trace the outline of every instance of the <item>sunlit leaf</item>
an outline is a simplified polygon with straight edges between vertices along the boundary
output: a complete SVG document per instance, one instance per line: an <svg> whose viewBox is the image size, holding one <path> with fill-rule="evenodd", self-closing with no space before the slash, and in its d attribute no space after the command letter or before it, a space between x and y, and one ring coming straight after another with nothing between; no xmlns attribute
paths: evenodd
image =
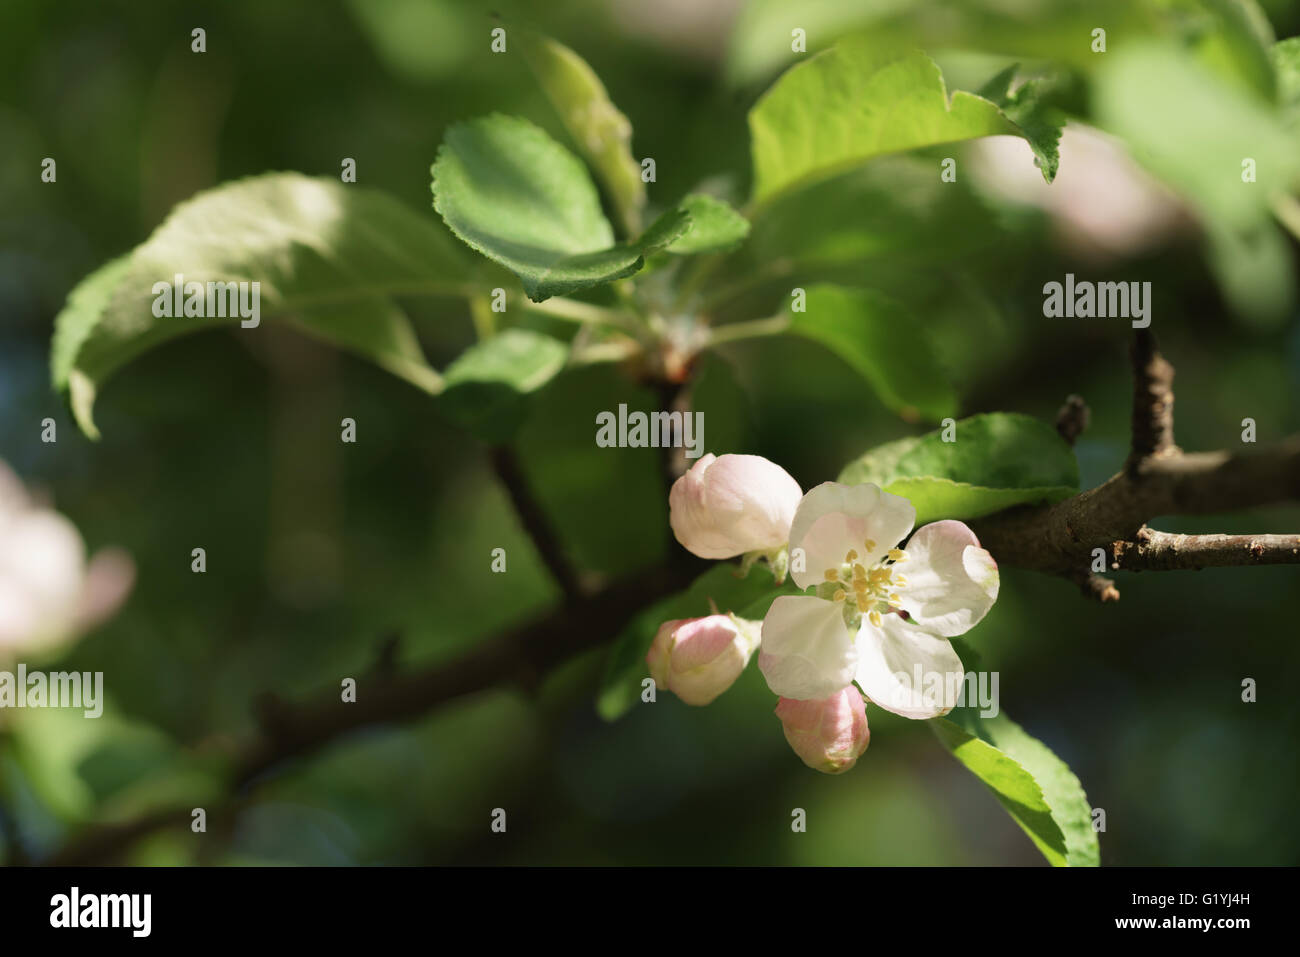
<svg viewBox="0 0 1300 957"><path fill-rule="evenodd" d="M880 155L984 136L1005 135L1030 136L991 101L961 90L949 96L937 64L920 51L901 54L862 42L845 42L796 66L783 75L750 112L756 200L763 203L787 188L835 175ZM1055 174L1055 164L1043 163L1042 172L1049 183Z"/></svg>
<svg viewBox="0 0 1300 957"><path fill-rule="evenodd" d="M631 152L632 127L626 116L614 105L599 78L587 63L572 50L550 38L527 31L515 31L514 39L580 151L597 175L611 199L626 233L633 236L640 231L640 216L645 203L646 193L639 166Z"/></svg>
<svg viewBox="0 0 1300 957"><path fill-rule="evenodd" d="M1007 412L975 416L955 422L951 431L943 428L922 436L898 440L873 449L841 470L839 481L850 484L871 482L894 494L908 498L917 509L917 525L940 519L973 519L1019 504L1059 501L1078 492L1078 470L1073 451L1050 427L1031 417Z"/></svg>

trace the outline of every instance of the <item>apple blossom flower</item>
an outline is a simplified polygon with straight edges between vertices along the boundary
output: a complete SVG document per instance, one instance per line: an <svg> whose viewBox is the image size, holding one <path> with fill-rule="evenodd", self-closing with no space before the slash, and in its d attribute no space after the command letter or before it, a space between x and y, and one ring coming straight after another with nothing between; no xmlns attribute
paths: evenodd
<svg viewBox="0 0 1300 957"><path fill-rule="evenodd" d="M770 553L782 549L788 541L791 524L802 494L800 487L784 469L761 456L734 454L714 455L710 453L704 456L672 485L669 497L671 527L677 540L690 552L707 559L723 559L754 552Z"/></svg>
<svg viewBox="0 0 1300 957"><path fill-rule="evenodd" d="M964 669L948 638L965 633L982 619L997 597L999 581L996 563L967 526L957 521L938 521L916 530L904 549L896 547L914 526L915 509L907 499L883 491L874 484L848 485L825 483L805 494L792 521L790 547L804 549L805 567L791 572L800 588L818 587L818 595L777 597L764 620L759 665L771 690L782 698L824 700L854 681L872 703L908 718L929 718L949 712Z"/></svg>
<svg viewBox="0 0 1300 957"><path fill-rule="evenodd" d="M862 694L851 684L824 700L804 700L781 698L774 712L782 722L785 736L791 747L807 766L823 773L838 774L850 770L868 746L870 737Z"/></svg>
<svg viewBox="0 0 1300 957"><path fill-rule="evenodd" d="M20 480L0 462L0 655L47 648L80 634L113 614L124 600L134 581L134 565L128 555L119 549L102 549L87 564L85 545L78 531L65 516L32 502Z"/></svg>
<svg viewBox="0 0 1300 957"><path fill-rule="evenodd" d="M647 656L651 674L657 686L671 691L689 705L707 705L728 689L742 672L759 643L760 623L725 614L713 614L703 618L672 620L660 625Z"/></svg>

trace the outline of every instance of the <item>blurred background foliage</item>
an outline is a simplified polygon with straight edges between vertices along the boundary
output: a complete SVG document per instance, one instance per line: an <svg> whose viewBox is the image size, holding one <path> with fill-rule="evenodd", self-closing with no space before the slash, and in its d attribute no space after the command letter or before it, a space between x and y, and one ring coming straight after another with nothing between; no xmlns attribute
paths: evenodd
<svg viewBox="0 0 1300 957"><path fill-rule="evenodd" d="M175 202L222 181L278 168L335 177L342 157L355 157L360 181L431 215L427 170L448 123L492 111L520 114L564 135L523 66L488 53L489 12L530 21L586 57L635 126L635 153L658 161L650 202L662 209L701 184L743 200L751 177L745 111L790 60L790 28L807 29L810 53L855 32L923 47L942 63L951 88L974 89L1010 62L1051 73L1071 119L1129 127L1152 140L1202 132L1184 163L1159 165L1169 196L1135 221L1118 179L1102 179L1082 203L1112 201L1100 248L1070 215L999 181L999 169L1032 163L1023 142L1010 161L981 146L896 157L795 198L788 216L762 220L723 278L745 293L724 319L763 316L803 270L889 291L910 304L938 345L966 413L1012 409L1050 420L1068 392L1084 395L1094 414L1077 449L1085 486L1104 480L1126 455L1128 420L1127 322L1043 319L1041 284L1065 275L1154 283L1154 328L1178 371L1178 441L1187 449L1236 447L1247 415L1267 442L1300 429L1300 331L1294 299L1295 243L1247 218L1238 256L1203 238L1238 207L1197 160L1242 97L1277 98L1258 56L1262 15L1280 38L1300 33L1296 3L1201 0L1046 2L579 0L539 5L513 0L223 0L214 3L5 1L0 30L0 456L77 523L91 546L120 543L136 557L140 581L122 614L49 663L105 673L110 705L99 722L52 710L11 716L0 740L0 859L40 861L85 821L118 819L213 791L211 753L251 724L250 701L267 689L289 698L366 670L383 635L400 632L403 661L435 661L548 610L558 598L478 445L442 418L434 401L367 364L269 326L254 350L229 333L184 338L144 357L106 390L98 411L104 442L83 440L48 381L51 320L80 277L143 240ZM917 864L1042 863L1035 850L984 788L935 743L929 729L870 708L873 745L853 771L838 779L809 772L789 751L756 668L709 709L690 709L670 696L606 725L591 706L605 651L598 649L557 670L532 694L508 687L458 702L408 727L374 728L282 773L230 827L207 837L165 831L135 848L135 863L684 863ZM1105 818L1104 864L1288 864L1300 858L1294 803L1300 714L1277 679L1298 669L1296 567L1123 576L1119 605L1086 604L1068 583L1005 569L1000 601L972 638L1000 677L1003 708L1071 765ZM566 372L539 393L516 443L530 480L584 573L608 578L656 564L672 545L655 451L594 446L595 411L657 406L654 393L604 365ZM807 489L869 447L920 429L891 414L848 367L814 343L781 338L739 343L706 360L694 391L708 450L760 453L784 465ZM1215 110L1142 69L1107 77L1089 46L1093 27L1107 27L1111 57L1138 43L1203 64L1228 92ZM463 304L409 300L428 357L440 369L474 340ZM1296 531L1300 509L1230 514L1162 523L1172 531ZM786 275L763 276L756 265L793 247L816 253ZM936 159L960 155L959 182L939 187ZM491 808L508 809L508 835L489 833ZM339 444L341 417L357 419L358 444ZM190 573L190 549L207 548L208 574ZM488 573L494 547L508 551L508 575ZM790 833L791 808L808 810L808 834ZM1258 704L1240 702L1243 677L1260 681ZM57 185L39 182L44 156L58 159ZM58 444L39 442L44 416L58 420ZM190 29L206 28L208 53L190 53ZM1222 177L1240 191L1237 161Z"/></svg>

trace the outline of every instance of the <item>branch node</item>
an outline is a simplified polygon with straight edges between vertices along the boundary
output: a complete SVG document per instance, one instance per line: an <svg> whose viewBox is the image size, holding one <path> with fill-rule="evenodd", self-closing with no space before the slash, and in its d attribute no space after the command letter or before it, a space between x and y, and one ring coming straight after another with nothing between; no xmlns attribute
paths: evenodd
<svg viewBox="0 0 1300 957"><path fill-rule="evenodd" d="M1120 597L1120 593L1113 580L1104 576L1093 573L1075 576L1075 580L1084 596L1089 599L1103 603L1118 601Z"/></svg>
<svg viewBox="0 0 1300 957"><path fill-rule="evenodd" d="M1090 410L1083 398L1075 394L1070 394L1066 399L1064 403L1058 411L1055 423L1057 432L1067 444L1073 446L1082 432L1090 425Z"/></svg>
<svg viewBox="0 0 1300 957"><path fill-rule="evenodd" d="M1174 396L1172 385L1174 374L1173 366L1159 353L1154 337L1147 328L1136 331L1131 350L1131 357L1134 375L1134 395L1132 417L1132 442L1126 470L1130 477L1137 477L1142 464L1149 458L1177 454L1179 450L1174 441Z"/></svg>

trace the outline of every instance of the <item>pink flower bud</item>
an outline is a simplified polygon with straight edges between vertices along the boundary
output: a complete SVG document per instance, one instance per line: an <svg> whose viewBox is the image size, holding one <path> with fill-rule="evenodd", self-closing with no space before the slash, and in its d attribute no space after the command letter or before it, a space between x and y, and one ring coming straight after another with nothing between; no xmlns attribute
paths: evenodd
<svg viewBox="0 0 1300 957"><path fill-rule="evenodd" d="M660 626L647 656L650 672L658 688L671 690L688 705L707 705L730 687L743 670L759 642L759 624L725 614L715 614L703 618L671 620Z"/></svg>
<svg viewBox="0 0 1300 957"><path fill-rule="evenodd" d="M688 551L706 559L725 559L749 552L774 550L787 544L792 520L802 495L800 487L785 470L760 456L729 454L718 457L708 453L674 483L670 491L670 524L677 539Z"/></svg>
<svg viewBox="0 0 1300 957"><path fill-rule="evenodd" d="M806 765L822 773L835 774L850 770L868 746L870 737L863 697L855 686L850 685L828 698L820 700L801 700L781 698L775 710L782 723L785 736L791 747Z"/></svg>

